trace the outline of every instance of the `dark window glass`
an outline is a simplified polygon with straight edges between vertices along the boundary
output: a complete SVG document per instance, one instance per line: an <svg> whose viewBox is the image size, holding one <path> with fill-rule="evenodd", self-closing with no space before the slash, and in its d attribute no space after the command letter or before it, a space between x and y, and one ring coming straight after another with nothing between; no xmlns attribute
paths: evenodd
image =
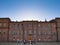
<svg viewBox="0 0 60 45"><path fill-rule="evenodd" d="M5 35L5 32L4 33Z"/></svg>
<svg viewBox="0 0 60 45"><path fill-rule="evenodd" d="M0 33L1 35L1 31Z"/></svg>
<svg viewBox="0 0 60 45"><path fill-rule="evenodd" d="M15 39L15 37L12 38Z"/></svg>

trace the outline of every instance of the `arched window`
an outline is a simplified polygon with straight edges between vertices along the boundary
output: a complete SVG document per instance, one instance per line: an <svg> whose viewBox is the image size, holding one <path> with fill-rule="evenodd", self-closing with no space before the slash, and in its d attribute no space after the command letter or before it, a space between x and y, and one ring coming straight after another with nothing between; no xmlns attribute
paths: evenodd
<svg viewBox="0 0 60 45"><path fill-rule="evenodd" d="M12 34L14 35L17 35L17 32L15 31L14 30Z"/></svg>

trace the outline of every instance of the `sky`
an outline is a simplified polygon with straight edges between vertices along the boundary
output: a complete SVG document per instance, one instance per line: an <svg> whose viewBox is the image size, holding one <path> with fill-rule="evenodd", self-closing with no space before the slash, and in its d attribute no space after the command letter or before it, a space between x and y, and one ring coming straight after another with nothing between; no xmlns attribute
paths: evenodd
<svg viewBox="0 0 60 45"><path fill-rule="evenodd" d="M60 0L0 0L0 18L2 18L9 17L11 20L16 21L17 20L18 21L29 20L33 20L44 21L46 18L46 20L50 20L56 18L56 17L60 17Z"/></svg>

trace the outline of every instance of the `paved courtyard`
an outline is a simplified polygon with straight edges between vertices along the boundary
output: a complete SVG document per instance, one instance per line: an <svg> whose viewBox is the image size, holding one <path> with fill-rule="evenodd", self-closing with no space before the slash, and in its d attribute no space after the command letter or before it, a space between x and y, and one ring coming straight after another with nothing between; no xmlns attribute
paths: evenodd
<svg viewBox="0 0 60 45"><path fill-rule="evenodd" d="M30 44L28 43L26 44L13 42L0 42L0 45L60 45L60 42L42 42L34 44Z"/></svg>

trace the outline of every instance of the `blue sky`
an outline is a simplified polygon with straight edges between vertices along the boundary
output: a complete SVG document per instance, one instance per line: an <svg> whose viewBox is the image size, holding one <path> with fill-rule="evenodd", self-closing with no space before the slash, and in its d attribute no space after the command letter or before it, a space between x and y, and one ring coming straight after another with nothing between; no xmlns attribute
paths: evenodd
<svg viewBox="0 0 60 45"><path fill-rule="evenodd" d="M44 19L50 20L55 18L56 17L60 17L60 0L0 0L0 17L2 18L3 17L7 17L12 18L10 19L15 21L16 20L20 21L27 20L40 20L38 21L42 20L46 20Z"/></svg>

